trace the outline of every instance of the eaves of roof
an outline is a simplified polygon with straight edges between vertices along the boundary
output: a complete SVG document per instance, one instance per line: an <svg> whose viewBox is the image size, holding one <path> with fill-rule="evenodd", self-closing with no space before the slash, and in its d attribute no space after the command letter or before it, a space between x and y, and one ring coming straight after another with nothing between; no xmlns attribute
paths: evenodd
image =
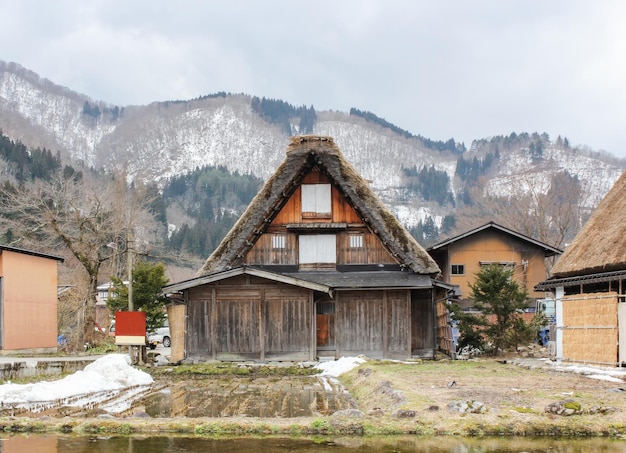
<svg viewBox="0 0 626 453"><path fill-rule="evenodd" d="M497 230L526 242L530 243L542 249L546 252L546 256L560 255L564 252L559 249L510 229L497 224L493 222L490 222L486 224L470 230L451 238L447 239L427 248L427 251L431 251L445 248L451 244L485 230L489 229L493 229Z"/></svg>
<svg viewBox="0 0 626 453"><path fill-rule="evenodd" d="M613 281L626 280L626 269L617 271L598 273L584 275L550 279L539 283L533 288L537 291L544 291L557 288L558 287L565 287L578 286L582 284L586 284L601 283Z"/></svg>

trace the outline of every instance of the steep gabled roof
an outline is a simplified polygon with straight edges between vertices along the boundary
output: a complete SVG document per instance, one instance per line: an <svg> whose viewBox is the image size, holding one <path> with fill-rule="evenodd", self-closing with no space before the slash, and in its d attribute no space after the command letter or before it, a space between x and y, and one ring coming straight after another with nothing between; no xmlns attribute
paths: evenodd
<svg viewBox="0 0 626 453"><path fill-rule="evenodd" d="M457 236L447 239L428 248L428 251L441 250L446 248L451 244L485 230L496 230L525 242L526 242L544 250L545 256L547 257L561 254L562 250L558 249L547 244L500 225L493 222L488 223L467 231Z"/></svg>
<svg viewBox="0 0 626 453"><path fill-rule="evenodd" d="M608 272L626 269L626 172L624 172L605 196L591 216L554 266L552 270L553 277L558 278L595 273Z"/></svg>
<svg viewBox="0 0 626 453"><path fill-rule="evenodd" d="M240 218L197 274L204 275L237 267L243 265L243 258L300 184L304 176L315 167L329 176L335 186L361 217L369 229L377 235L387 249L401 264L416 273L434 275L440 272L438 266L430 256L408 232L375 194L368 184L344 158L338 148L330 137L318 136L297 136L292 138L285 159L273 175L267 181Z"/></svg>

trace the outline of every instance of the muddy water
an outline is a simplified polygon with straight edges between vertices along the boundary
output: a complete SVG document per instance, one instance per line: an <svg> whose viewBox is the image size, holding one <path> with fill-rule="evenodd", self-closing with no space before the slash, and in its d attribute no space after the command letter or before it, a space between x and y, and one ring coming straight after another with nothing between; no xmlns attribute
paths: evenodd
<svg viewBox="0 0 626 453"><path fill-rule="evenodd" d="M139 402L147 414L153 417L221 417L242 416L267 418L272 417L289 418L331 414L335 411L354 407L348 394L323 377L279 378L244 378L238 377L229 379L212 379L178 382L162 389Z"/></svg>
<svg viewBox="0 0 626 453"><path fill-rule="evenodd" d="M523 438L507 439L487 439L448 437L442 438L427 438L405 437L377 438L299 439L288 438L238 439L214 439L195 437L160 436L148 437L102 437L41 435L13 436L0 435L0 452L5 453L22 453L26 452L49 453L162 453L203 452L238 453L250 452L263 453L282 451L298 453L320 452L345 453L365 452L444 453L479 453L548 452L571 453L585 453L598 452L611 453L626 452L626 442L601 439L574 440L530 439Z"/></svg>

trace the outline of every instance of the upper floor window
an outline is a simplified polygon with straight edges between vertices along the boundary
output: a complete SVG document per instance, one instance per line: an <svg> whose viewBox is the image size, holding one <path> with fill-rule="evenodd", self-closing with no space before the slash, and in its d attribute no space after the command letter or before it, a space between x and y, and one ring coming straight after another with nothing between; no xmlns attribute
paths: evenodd
<svg viewBox="0 0 626 453"><path fill-rule="evenodd" d="M301 187L302 217L330 217L331 213L331 184L303 184Z"/></svg>
<svg viewBox="0 0 626 453"><path fill-rule="evenodd" d="M349 247L352 248L363 248L363 235L359 234L350 234L349 237Z"/></svg>
<svg viewBox="0 0 626 453"><path fill-rule="evenodd" d="M286 238L284 234L276 234L272 236L272 248L275 249L285 249L286 245Z"/></svg>
<svg viewBox="0 0 626 453"><path fill-rule="evenodd" d="M299 235L299 264L336 263L336 235Z"/></svg>
<svg viewBox="0 0 626 453"><path fill-rule="evenodd" d="M452 264L451 267L451 274L454 275L464 275L465 273L463 264Z"/></svg>

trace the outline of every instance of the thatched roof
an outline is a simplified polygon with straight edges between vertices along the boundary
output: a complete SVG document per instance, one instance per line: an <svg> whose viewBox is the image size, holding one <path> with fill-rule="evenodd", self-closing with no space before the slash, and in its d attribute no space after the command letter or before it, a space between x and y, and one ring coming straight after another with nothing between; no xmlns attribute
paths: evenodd
<svg viewBox="0 0 626 453"><path fill-rule="evenodd" d="M435 262L380 200L367 183L344 158L332 138L321 136L297 136L292 138L285 159L252 201L250 205L197 274L204 275L237 267L243 265L243 258L299 185L303 177L315 167L329 176L335 186L358 213L370 230L378 236L388 250L401 264L416 273L434 275L438 274L440 270Z"/></svg>
<svg viewBox="0 0 626 453"><path fill-rule="evenodd" d="M626 172L624 172L607 194L561 257L556 263L552 270L553 278L571 277L571 276L613 271L626 269Z"/></svg>

